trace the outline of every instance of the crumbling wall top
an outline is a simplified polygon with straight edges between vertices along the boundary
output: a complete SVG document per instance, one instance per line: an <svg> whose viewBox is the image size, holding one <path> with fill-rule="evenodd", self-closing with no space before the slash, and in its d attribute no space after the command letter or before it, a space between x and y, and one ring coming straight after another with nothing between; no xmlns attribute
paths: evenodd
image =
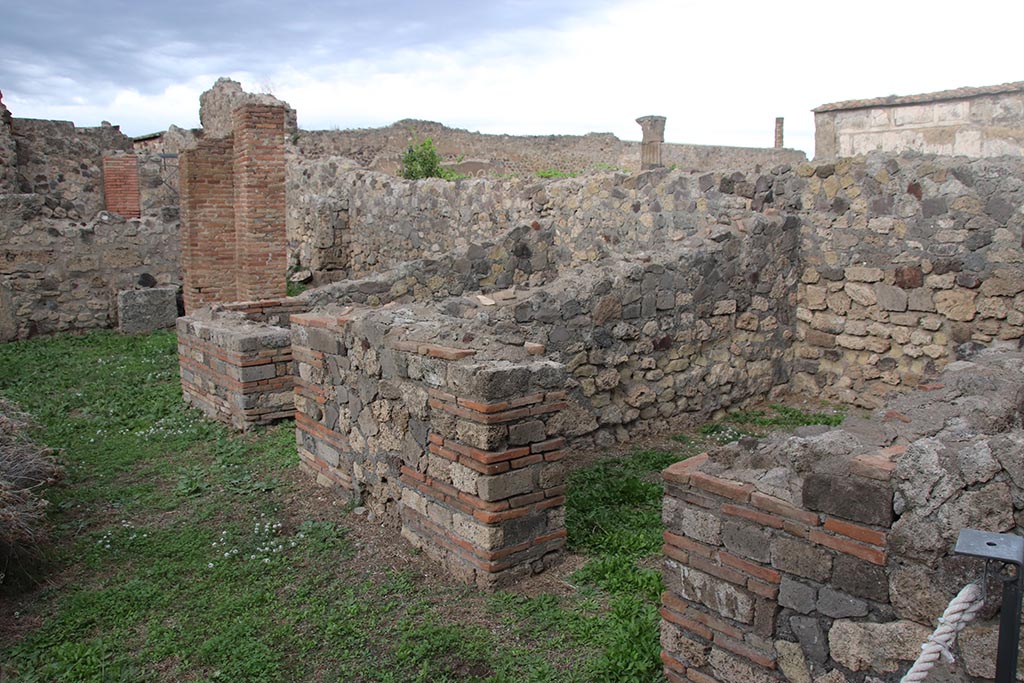
<svg viewBox="0 0 1024 683"><path fill-rule="evenodd" d="M231 79L222 77L208 90L200 95L200 121L206 136L213 137L226 137L233 132L233 111L244 104L278 105L285 109L285 131L291 133L297 130L297 112L285 102L267 93L246 93L240 83Z"/></svg>

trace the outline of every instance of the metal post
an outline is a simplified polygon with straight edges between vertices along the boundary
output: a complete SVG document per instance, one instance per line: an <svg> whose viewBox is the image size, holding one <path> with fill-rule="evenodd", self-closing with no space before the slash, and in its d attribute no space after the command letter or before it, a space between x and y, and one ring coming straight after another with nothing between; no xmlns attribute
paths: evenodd
<svg viewBox="0 0 1024 683"><path fill-rule="evenodd" d="M1003 584L1002 603L1000 610L1000 623L996 663L996 683L1015 683L1016 677L1023 590L1024 586L1024 538L1010 534L1001 534L971 529L962 529L953 553L982 558L989 562L998 562L1002 565L999 577Z"/></svg>

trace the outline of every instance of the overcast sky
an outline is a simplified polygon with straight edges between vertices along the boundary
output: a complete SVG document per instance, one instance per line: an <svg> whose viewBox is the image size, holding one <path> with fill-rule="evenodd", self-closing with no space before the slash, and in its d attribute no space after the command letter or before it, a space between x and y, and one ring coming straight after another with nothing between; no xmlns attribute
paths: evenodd
<svg viewBox="0 0 1024 683"><path fill-rule="evenodd" d="M1024 79L1024 60L1020 55L1024 0L970 2L887 0L788 2L781 0L429 0L315 0L293 3L272 0L26 0L7 3L0 26L0 91L15 117L65 119L86 127L107 119L133 137L176 126L198 127L198 96L220 76L234 77L249 91L270 91L296 108L302 129L381 127L404 118L426 119L485 133L529 134L611 132L624 139L639 140L638 115L667 115L667 142L771 147L776 115L786 118L786 145L813 153L813 107L834 101L994 84Z"/></svg>

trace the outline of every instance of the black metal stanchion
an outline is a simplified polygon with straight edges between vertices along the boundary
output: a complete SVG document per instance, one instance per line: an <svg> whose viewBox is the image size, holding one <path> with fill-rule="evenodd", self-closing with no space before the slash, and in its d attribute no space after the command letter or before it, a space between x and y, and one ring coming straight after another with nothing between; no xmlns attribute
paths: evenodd
<svg viewBox="0 0 1024 683"><path fill-rule="evenodd" d="M999 578L1003 586L996 664L996 683L1015 683L1019 644L1021 611L1024 592L1024 538L1011 534L1001 534L972 529L962 529L954 549L955 554L984 558L987 564L993 562L1000 563Z"/></svg>

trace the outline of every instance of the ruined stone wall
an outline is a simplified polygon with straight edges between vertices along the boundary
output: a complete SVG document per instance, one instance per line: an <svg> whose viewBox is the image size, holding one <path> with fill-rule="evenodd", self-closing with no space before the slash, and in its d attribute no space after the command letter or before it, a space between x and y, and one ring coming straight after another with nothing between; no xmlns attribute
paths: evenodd
<svg viewBox="0 0 1024 683"><path fill-rule="evenodd" d="M68 122L12 118L0 101L0 340L5 341L40 334L111 327L118 323L118 291L142 287L177 285L180 281L176 164L165 155L133 155L131 141L114 126L79 128Z"/></svg>
<svg viewBox="0 0 1024 683"><path fill-rule="evenodd" d="M911 151L934 154L976 157L1021 156L1024 151L1024 81L997 86L970 88L903 97L893 97L829 104L815 109L816 142L815 158L820 161L884 151L894 153Z"/></svg>
<svg viewBox="0 0 1024 683"><path fill-rule="evenodd" d="M532 359L524 349L513 350L502 344L489 344L474 334L476 349L465 348L468 329L458 318L440 318L414 307L293 315L294 353L297 364L296 396L299 449L303 467L316 475L317 481L361 502L385 522L402 528L402 536L444 565L458 578L488 588L543 570L557 558L564 543L563 439L553 435L552 423L562 408L564 368L555 363Z"/></svg>
<svg viewBox="0 0 1024 683"><path fill-rule="evenodd" d="M2 92L0 92L0 194L16 193L19 188L19 182L17 174L17 148L13 135L11 114L2 101Z"/></svg>
<svg viewBox="0 0 1024 683"><path fill-rule="evenodd" d="M452 182L437 180L407 181L376 172L354 170L342 160L330 159L297 163L293 158L288 175L288 235L291 264L335 273L330 279L379 272L407 260L460 251L475 242L490 240L512 226L536 222L555 229L559 257L567 262L593 260L609 255L657 248L662 241L675 242L721 222L728 224L775 205L788 209L787 189L792 183L785 165L760 173L705 174L700 176L664 169L635 174L603 173L561 180L475 179Z"/></svg>
<svg viewBox="0 0 1024 683"><path fill-rule="evenodd" d="M46 206L56 218L68 218L72 220L89 220L105 207L102 189L102 157L117 151L132 151L131 139L121 133L118 127L108 125L92 128L76 128L72 122L13 118L12 129L17 146L19 189L20 193L33 193L46 197Z"/></svg>
<svg viewBox="0 0 1024 683"><path fill-rule="evenodd" d="M958 343L1018 339L1024 334L1024 212L1024 162L1017 160L968 160L963 158L873 156L797 168L802 210L802 257L806 267L799 290L798 335L795 388L844 402L875 408L887 391L915 385L950 360Z"/></svg>
<svg viewBox="0 0 1024 683"><path fill-rule="evenodd" d="M982 577L983 561L952 554L960 529L971 528L1000 533L1022 533L1024 431L1020 428L1024 405L1024 357L1015 349L985 352L971 361L954 362L934 385L902 397L869 417L848 418L840 429L806 428L796 436L779 436L761 442L748 438L665 470L665 553L661 636L666 677L673 683L714 680L729 683L900 680L948 603L966 583ZM989 600L979 619L959 635L959 667L939 663L932 676L957 683L993 679L998 624L992 618L1001 593L995 580L986 588Z"/></svg>
<svg viewBox="0 0 1024 683"><path fill-rule="evenodd" d="M624 259L609 258L564 269L555 277L533 287L494 293L495 309L487 313L495 332L511 342L537 343L546 357L566 365L569 378L566 384L568 408L563 412L560 430L576 448L603 446L704 421L719 410L768 396L788 383L789 347L793 329L792 306L798 274L796 220L791 218L749 216L745 234L722 226L708 237L695 237L657 252L641 252Z"/></svg>
<svg viewBox="0 0 1024 683"><path fill-rule="evenodd" d="M294 133L297 129L297 114L288 104L267 93L248 93L243 90L240 83L228 78L220 77L211 88L200 95L200 121L205 137L220 138L230 136L235 128L234 112L241 107L249 105L267 106L284 109L282 133ZM178 129L174 131L168 131L170 140L163 141L174 144L174 138L188 137L188 132Z"/></svg>
<svg viewBox="0 0 1024 683"><path fill-rule="evenodd" d="M0 338L8 340L58 332L114 327L117 322L117 292L139 286L178 285L180 274L177 211L172 207L165 212L152 212L138 219L128 219L117 214L101 211L90 221L55 219L46 197L36 194L7 194L0 196Z"/></svg>
<svg viewBox="0 0 1024 683"><path fill-rule="evenodd" d="M562 135L517 136L484 134L451 128L435 122L404 120L383 128L336 131L299 131L296 144L302 155L311 158L341 156L353 159L364 168L394 174L400 169L402 157L408 148L428 138L432 139L443 162L462 173L474 176L500 176L513 174L530 177L541 171L552 170L580 174L596 170L640 171L640 142L621 141L611 133L591 133L582 136ZM726 170L753 170L756 166L769 167L784 163L798 163L807 159L802 152L792 150L664 143L661 148L664 166L676 165L681 170L721 171Z"/></svg>

